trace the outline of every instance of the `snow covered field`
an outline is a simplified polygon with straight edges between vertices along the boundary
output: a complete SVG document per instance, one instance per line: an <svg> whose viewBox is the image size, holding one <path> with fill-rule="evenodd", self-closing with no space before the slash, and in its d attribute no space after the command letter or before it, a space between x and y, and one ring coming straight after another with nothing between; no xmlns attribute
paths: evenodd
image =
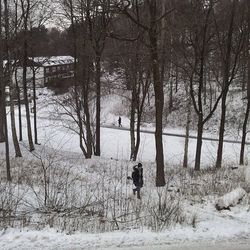
<svg viewBox="0 0 250 250"><path fill-rule="evenodd" d="M225 143L224 152L224 166L229 167L217 174L209 171L205 177L194 176L192 170L183 174L180 166L182 162L184 138L164 136L165 160L167 164L167 178L168 184L164 191L154 187L155 156L154 145L154 135L142 133L141 144L138 160L143 162L145 174L145 186L142 190L142 201L137 201L132 194L132 184L126 181L126 176L131 174L133 163L128 161L130 149L130 139L128 131L106 128L101 129L101 139L102 157L89 160L84 160L78 145L78 138L72 131L66 128L60 120L60 116L55 119L53 107L45 105L38 113L38 139L41 145L36 147L36 157L23 149L24 156L22 160L13 160L17 164L12 170L14 174L18 174L16 180L24 173L29 173L34 186L24 186L23 182L18 183L18 189L22 195L22 203L21 207L31 214L31 222L25 225L0 230L0 249L108 249L112 250L119 249L194 249L250 249L250 216L249 197L245 197L242 203L228 210L217 211L215 207L215 200L222 194L242 184L244 176L244 169L231 170L229 166L238 166L239 150L239 144ZM95 229L83 229L74 221L75 225L79 226L75 231L69 226L63 231L61 218L55 218L54 227L42 224L46 219L40 221L32 215L40 205L39 201L43 194L41 176L42 169L39 165L39 156L45 156L50 157L54 154L52 165L64 170L58 175L69 173L69 189L80 195L68 198L81 197L80 201L84 197L102 196L105 206L114 209L117 204L129 206L128 211L134 211L136 217L136 209L141 208L143 212L154 211L155 207L150 207L149 202L157 201L159 194L167 195L167 205L180 203L180 215L184 220L180 223L172 223L160 229L161 225L155 225L149 228L143 217L133 226L125 221L118 221L119 227L113 223L116 219L124 215L120 211L115 214L109 213L106 218L111 225L107 226L108 232L112 228L114 232L94 233ZM217 142L203 141L202 167L212 167L214 162L217 148ZM114 124L117 118L116 114L111 115L107 110L103 118L103 124ZM196 141L190 139L189 164L193 167ZM0 143L1 161L4 161L4 145ZM181 129L172 128L170 132L183 133ZM99 185L105 185L105 194L98 189ZM128 120L123 116L123 125L128 127ZM62 185L63 181L57 177L57 184ZM88 221L84 221L84 225L93 225ZM249 145L245 155L249 157ZM214 188L214 193L210 194L212 187ZM117 199L112 197L118 193ZM27 133L24 129L24 139ZM1 175L5 171L1 169ZM99 207L99 203L93 207ZM37 184L41 182L41 187ZM97 231L102 231L99 227Z"/></svg>
<svg viewBox="0 0 250 250"><path fill-rule="evenodd" d="M72 235L57 232L55 229L46 228L40 231L31 230L25 229L21 230L15 229L10 229L0 232L0 241L1 239L0 249L20 249L24 250L29 249L80 249L105 249L113 250L122 249L141 250L143 249L148 250L153 249L157 250L168 249L176 250L183 249L202 249L206 250L211 249L245 250L250 249L250 241L249 237L250 231L250 221L249 212L242 207L234 209L230 212L223 212L219 214L210 206L197 207L197 213L203 218L199 218L200 221L196 228L182 227L171 228L162 232L153 232L146 230L130 230L117 232L97 234L92 234L76 233Z"/></svg>
<svg viewBox="0 0 250 250"><path fill-rule="evenodd" d="M65 128L65 124L63 120L69 118L57 114L53 105L51 104L47 104L51 102L51 95L41 98L40 110L38 112L38 140L43 144L49 143L52 147L66 151L73 152L81 152L78 143L78 136L68 128ZM129 131L126 131L102 127L101 130L101 141L102 157L110 159L111 158L122 160L128 160L130 153L130 138ZM165 160L168 165L181 165L183 160L184 138L165 136L163 138L165 156ZM141 133L141 143L137 161L147 161L154 162L155 158L155 141L154 134L149 134ZM204 167L211 167L215 164L218 142L203 140L201 165ZM225 164L238 164L239 160L240 144L226 143L225 142L223 159ZM116 98L108 107L107 103L103 104L105 107L102 113L102 124L116 127L118 118L115 114L109 113L114 107L118 106ZM189 163L191 168L194 164L196 145L196 139L190 139L189 150ZM178 128L166 128L165 131L171 133L180 134L184 134L184 129ZM122 117L123 127L129 128L129 121L127 117ZM250 154L250 148L248 144L246 147L246 161L248 161L248 157ZM217 138L217 134L204 133L204 136L208 137ZM154 127L147 127L143 129L154 131ZM237 139L237 134L235 137L227 138L232 140ZM191 135L196 135L196 131L191 131Z"/></svg>

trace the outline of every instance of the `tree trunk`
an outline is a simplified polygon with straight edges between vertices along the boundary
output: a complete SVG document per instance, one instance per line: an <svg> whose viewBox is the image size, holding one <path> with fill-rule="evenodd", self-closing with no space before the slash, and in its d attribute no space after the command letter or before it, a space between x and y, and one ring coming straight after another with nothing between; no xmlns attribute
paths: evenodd
<svg viewBox="0 0 250 250"><path fill-rule="evenodd" d="M201 170L200 169L201 156L202 144L203 127L203 115L201 114L199 114L198 119L198 129L197 138L196 153L195 164L195 168L193 168L197 171Z"/></svg>
<svg viewBox="0 0 250 250"><path fill-rule="evenodd" d="M10 107L11 124L12 136L15 152L16 157L22 157L21 151L20 149L16 131L15 118L15 113L13 96L14 88L12 80L11 60L10 59L9 39L9 13L7 0L4 0L4 4L5 6L4 10L5 16L5 35L6 43L5 45L7 58L6 71L6 79L7 84L9 87Z"/></svg>
<svg viewBox="0 0 250 250"><path fill-rule="evenodd" d="M219 138L219 142L217 152L216 168L220 168L222 163L223 147L224 134L225 130L225 125L226 109L226 105L227 91L223 94L221 102L221 117L220 121Z"/></svg>
<svg viewBox="0 0 250 250"><path fill-rule="evenodd" d="M183 167L186 168L188 167L188 154L189 138L190 127L191 117L191 98L188 92L187 93L188 97L187 108L187 115L186 128L185 137L184 154L183 163Z"/></svg>
<svg viewBox="0 0 250 250"><path fill-rule="evenodd" d="M169 113L171 113L173 108L173 84L171 76L169 79L170 79L170 89L169 104Z"/></svg>
<svg viewBox="0 0 250 250"><path fill-rule="evenodd" d="M17 67L15 67L14 71L15 83L16 87L16 91L18 102L18 111L19 129L19 141L21 141L23 140L22 131L22 116L21 105L20 88L20 84L18 80L17 73ZM15 21L14 25L15 25L14 31L15 39L15 43L17 43L18 35L18 3L19 5L18 1L15 1ZM18 58L17 51L16 53L15 51L14 56L15 63L17 62Z"/></svg>
<svg viewBox="0 0 250 250"><path fill-rule="evenodd" d="M133 81L131 103L130 123L130 131L131 147L130 160L131 160L135 161L136 157L135 156L135 119L136 101L136 77L134 77Z"/></svg>
<svg viewBox="0 0 250 250"><path fill-rule="evenodd" d="M244 158L245 146L247 131L247 126L249 114L250 106L250 43L249 39L250 37L250 1L247 1L248 13L248 31L247 42L246 47L247 49L243 51L248 51L247 69L248 73L247 88L247 105L244 122L243 125L242 138L240 156L240 165L243 165L244 163Z"/></svg>
<svg viewBox="0 0 250 250"><path fill-rule="evenodd" d="M22 157L22 155L19 144L16 130L15 117L15 112L13 96L13 90L14 90L13 86L10 86L10 107L11 123L12 137L15 150L15 156L18 157Z"/></svg>
<svg viewBox="0 0 250 250"><path fill-rule="evenodd" d="M0 78L1 83L0 88L0 143L5 141L4 130L4 89L2 85L4 84L1 77L0 76L1 80ZM2 66L0 63L0 68L2 68ZM0 55L0 59L1 61L1 57ZM4 73L0 73L0 75L2 74Z"/></svg>
<svg viewBox="0 0 250 250"><path fill-rule="evenodd" d="M156 155L156 186L158 187L165 186L166 182L165 183L164 160L163 148L162 135L162 125L163 111L164 99L163 86L161 83L159 67L158 53L157 42L157 29L156 25L157 15L157 5L156 0L152 0L150 6L150 22L151 22L149 31L151 62L152 65L153 81L155 96L155 106L156 128L155 133Z"/></svg>
<svg viewBox="0 0 250 250"><path fill-rule="evenodd" d="M18 112L19 128L19 141L22 141L23 140L22 133L22 116L21 103L20 90L19 83L17 77L17 69L15 69L15 76L16 90L18 102Z"/></svg>
<svg viewBox="0 0 250 250"><path fill-rule="evenodd" d="M243 122L242 137L241 145L240 156L240 163L238 164L243 165L244 165L244 158L245 146L247 131L247 126L249 114L250 106L250 99L248 99L247 104L247 106L245 115L244 124Z"/></svg>
<svg viewBox="0 0 250 250"><path fill-rule="evenodd" d="M204 84L203 91L204 95L203 93L204 102L204 105L208 104L207 103L207 79L206 72L205 70L204 79Z"/></svg>
<svg viewBox="0 0 250 250"><path fill-rule="evenodd" d="M101 152L100 145L100 120L101 102L101 80L100 82L101 74L101 69L100 62L101 58L99 54L97 52L96 59L96 141L95 154L96 156L100 156Z"/></svg>
<svg viewBox="0 0 250 250"><path fill-rule="evenodd" d="M22 61L23 59L23 66L22 64L23 70L23 90L25 106L26 116L27 128L28 140L29 144L29 148L30 152L34 150L35 149L34 146L32 136L31 124L30 117L29 103L27 89L27 70L28 50L27 34L28 28L28 20L30 9L30 4L29 0L27 2L28 5L25 11L24 3L22 3L22 8L24 16L24 37L23 52L23 56Z"/></svg>
<svg viewBox="0 0 250 250"><path fill-rule="evenodd" d="M93 142L92 139L91 122L89 108L89 101L88 97L89 93L89 81L90 83L89 75L87 75L86 83L85 81L86 86L84 86L84 94L83 92L84 98L84 110L86 122L86 136L87 140L86 141L86 145L87 151L86 158L91 158L92 154L92 146ZM90 70L89 67L88 70ZM89 72L86 73L89 74Z"/></svg>
<svg viewBox="0 0 250 250"><path fill-rule="evenodd" d="M4 120L5 136L5 148L6 164L7 180L10 181L11 181L11 177L10 162L9 145L8 127L7 116L6 110L6 106L5 105L4 112Z"/></svg>
<svg viewBox="0 0 250 250"><path fill-rule="evenodd" d="M2 88L2 93L3 99L2 98L3 109L3 116L4 130L5 148L5 160L7 177L7 181L11 181L10 164L10 158L9 145L8 126L7 116L6 107L6 101L5 103L6 97L5 90L6 82L4 78L3 69L3 62L1 59L1 68L0 73ZM0 0L0 32L1 48L3 48L2 23L2 1ZM7 6L7 2L6 0L4 1L5 7ZM6 11L5 9L5 13L6 15ZM3 55L1 52L1 56Z"/></svg>
<svg viewBox="0 0 250 250"><path fill-rule="evenodd" d="M79 104L79 99L77 85L77 71L76 54L76 50L74 49L75 50L74 53L74 97L76 108L76 112L78 121L79 133L79 146L85 157L86 159L87 157L87 153L85 147L84 149L83 140L83 125L81 117L81 104ZM74 43L76 42L75 40Z"/></svg>
<svg viewBox="0 0 250 250"><path fill-rule="evenodd" d="M37 127L37 114L36 99L36 83L35 74L35 70L34 68L32 69L33 73L32 79L33 91L33 106L34 122L34 136L35 144L38 144L38 140Z"/></svg>
<svg viewBox="0 0 250 250"><path fill-rule="evenodd" d="M175 93L179 92L178 91L178 83L179 79L178 78L179 74L179 70L177 64L176 66L176 71L175 84Z"/></svg>
<svg viewBox="0 0 250 250"><path fill-rule="evenodd" d="M0 142L4 142L5 140L5 135L4 137L5 132L4 132L5 110L5 87L3 73L3 45L2 26L2 1L0 0L0 12L1 10L0 17Z"/></svg>
<svg viewBox="0 0 250 250"><path fill-rule="evenodd" d="M139 113L138 115L137 123L136 128L137 126L136 133L136 142L134 151L133 160L134 161L136 161L139 150L140 142L140 132L141 120L141 116Z"/></svg>
<svg viewBox="0 0 250 250"><path fill-rule="evenodd" d="M222 91L224 92L222 96L221 105L221 117L220 126L219 139L219 143L217 153L216 168L221 168L223 152L223 144L225 127L226 107L226 101L230 83L229 80L231 61L232 41L233 31L234 21L236 4L237 0L233 0L231 12L229 28L228 28L226 51L224 66Z"/></svg>
<svg viewBox="0 0 250 250"><path fill-rule="evenodd" d="M26 116L27 128L28 140L29 144L29 148L30 152L34 150L35 149L34 146L32 136L31 126L30 117L29 103L27 89L27 41L25 41L24 44L24 50L23 67L23 90L25 106Z"/></svg>

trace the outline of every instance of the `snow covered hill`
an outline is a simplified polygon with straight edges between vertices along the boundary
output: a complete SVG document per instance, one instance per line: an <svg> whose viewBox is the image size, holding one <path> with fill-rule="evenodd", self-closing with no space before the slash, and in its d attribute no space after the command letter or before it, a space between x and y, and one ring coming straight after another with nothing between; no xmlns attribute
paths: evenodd
<svg viewBox="0 0 250 250"><path fill-rule="evenodd" d="M22 142L23 159L14 158L13 147L11 143L11 158L13 182L10 186L5 180L4 155L4 144L0 144L1 176L0 191L0 249L117 249L121 248L130 249L176 249L189 245L195 248L200 242L209 249L213 249L206 243L211 241L213 246L218 244L222 247L230 247L230 242L244 243L240 249L245 249L250 239L250 221L249 196L245 197L242 202L229 210L216 211L215 201L222 195L240 186L248 191L249 187L245 180L245 167L238 167L239 144L225 143L224 166L219 172L212 169L218 142L204 141L202 156L203 171L196 173L191 169L185 170L180 167L183 156L183 138L164 136L164 142L167 186L163 188L155 188L154 138L153 134L142 134L142 140L138 160L143 163L144 171L144 186L142 190L142 200L137 200L132 191L132 184L127 178L131 173L134 162L129 162L130 139L128 131L113 129L122 110L124 104L121 99L106 95L103 105L102 123L111 126L111 128L102 128L101 133L102 158L94 157L89 160L85 160L79 148L77 136L65 125L66 117L57 111L50 92L43 90L39 96L38 103L39 107L38 116L38 139L41 144L36 146L36 150L31 153L26 149L27 141ZM196 140L190 140L189 165L193 166ZM125 114L122 118L124 127L129 127L129 119ZM183 133L182 127L166 129L177 133ZM148 125L144 123L145 129L153 130L153 125ZM249 158L249 145L247 150Z"/></svg>

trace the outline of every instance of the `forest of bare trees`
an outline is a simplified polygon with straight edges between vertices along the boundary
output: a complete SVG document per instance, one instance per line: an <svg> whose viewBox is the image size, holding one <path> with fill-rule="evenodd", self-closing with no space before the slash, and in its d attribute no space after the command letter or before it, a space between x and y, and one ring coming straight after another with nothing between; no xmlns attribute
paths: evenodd
<svg viewBox="0 0 250 250"><path fill-rule="evenodd" d="M188 148L191 115L197 132L196 152L194 166L195 170L200 171L204 127L212 118L215 112L219 112L220 118L218 123L219 139L215 168L221 168L223 163L223 143L226 129L228 94L231 89L240 89L244 100L244 118L241 122L241 137L240 164L244 165L246 139L250 105L250 36L250 0L124 0L60 0L54 5L42 0L0 0L0 143L5 143L7 178L11 182L11 166L9 144L13 142L16 157L22 157L19 141L26 141L29 152L36 150L39 133L35 118L33 128L30 110L32 105L36 118L36 85L34 77L31 88L28 83L27 76L28 58L37 56L70 55L74 57L74 81L70 91L71 99L66 101L70 109L65 106L65 102L58 102L66 114L73 119L77 127L76 131L79 137L79 146L85 158L102 155L101 140L101 98L105 90L102 75L106 72L117 71L124 84L123 88L130 92L130 129L131 147L130 160L137 161L140 144L140 131L149 96L153 96L154 111L150 121L155 124L155 150L156 174L155 183L157 187L166 185L164 155L168 155L168 148L163 148L163 130L168 122L167 115L175 110L173 98L176 93L183 93L186 109L182 115L185 120L186 135L183 166L188 167ZM22 80L20 84L13 77L17 67L22 67ZM95 115L91 118L90 101L95 100ZM21 113L21 105L25 105L25 128L22 124L24 119ZM33 98L30 103L28 96L28 88L33 90ZM27 129L27 139L22 136L23 129ZM7 119L9 112L11 120Z"/></svg>

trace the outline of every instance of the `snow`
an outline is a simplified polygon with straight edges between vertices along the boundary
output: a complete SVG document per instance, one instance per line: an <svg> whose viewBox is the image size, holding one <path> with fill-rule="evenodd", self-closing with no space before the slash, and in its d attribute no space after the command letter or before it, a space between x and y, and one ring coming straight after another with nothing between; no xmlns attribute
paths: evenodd
<svg viewBox="0 0 250 250"><path fill-rule="evenodd" d="M59 56L43 57L39 57L29 58L29 59L34 61L34 62L42 64L43 67L50 66L62 65L66 64L70 64L74 63L74 58L72 56L66 55L68 56Z"/></svg>
<svg viewBox="0 0 250 250"><path fill-rule="evenodd" d="M250 166L248 165L246 165L245 168L245 182L249 184L250 184Z"/></svg>
<svg viewBox="0 0 250 250"><path fill-rule="evenodd" d="M70 235L64 233L58 232L54 229L48 227L40 231L24 229L23 230L13 229L2 230L0 237L1 245L0 249L84 249L117 249L137 247L149 247L150 250L154 247L163 245L167 246L176 245L183 245L193 243L199 243L202 241L210 241L211 244L216 244L216 242L235 239L236 240L248 238L250 231L249 224L240 223L236 220L221 218L217 218L212 214L209 222L202 222L198 228L185 228L177 227L170 230L166 230L162 232L154 232L147 230L140 231L136 230L121 231L108 233L94 234L89 234L77 233ZM212 212L209 206L208 214ZM240 214L244 217L248 214Z"/></svg>
<svg viewBox="0 0 250 250"><path fill-rule="evenodd" d="M247 194L245 190L242 188L240 187L234 190L229 193L226 194L222 197L218 199L216 203L216 207L219 209L229 208L230 206L234 206Z"/></svg>
<svg viewBox="0 0 250 250"><path fill-rule="evenodd" d="M249 242L250 224L250 213L243 208L236 208L231 211L217 212L211 203L194 207L200 221L196 228L179 226L160 232L154 232L147 230L132 230L112 232L108 233L92 234L81 233L77 232L71 235L64 233L48 227L40 231L28 229L22 229L22 230L10 228L0 232L0 249L73 249L121 249L125 248L130 249L149 249L157 249L157 246L166 246L159 249L167 249L169 247L178 245L182 247L187 244L202 244L202 242L210 242L210 244L215 245L220 242L241 240L241 244L245 241Z"/></svg>
<svg viewBox="0 0 250 250"><path fill-rule="evenodd" d="M53 148L55 148L70 152L81 153L78 142L78 136L68 128L72 124L68 123L66 127L65 121L70 118L64 115L58 115L53 104L50 91L41 89L38 94L39 99L37 100L38 110L38 141L43 144L49 141ZM111 95L107 95L102 102L102 115L101 122L103 126L110 126L101 128L101 139L102 157L109 159L128 160L130 155L130 138L129 131L113 129L117 128L118 118L121 115L123 128L129 128L129 119L123 114L119 104L121 100L120 96ZM181 165L183 160L184 138L168 136L163 136L163 141L165 161L169 166L177 166ZM141 143L138 155L138 161L151 162L155 162L155 139L154 134L141 133ZM213 141L203 141L201 163L202 167L211 167L215 164L218 142ZM225 165L238 164L240 149L240 144L224 143L224 149L223 160ZM193 167L195 159L196 143L196 139L190 139L189 146L189 166ZM184 129L178 128L166 128L164 131L179 134L184 134ZM249 154L248 154L250 147L246 144L246 161ZM154 131L153 127L148 127L144 130ZM216 137L208 133L203 136ZM196 135L196 131L191 131L191 135Z"/></svg>
<svg viewBox="0 0 250 250"><path fill-rule="evenodd" d="M98 233L89 233L77 231L73 233L62 231L58 227L50 228L41 226L42 230L38 230L39 226L39 217L37 226L10 228L0 231L0 249L91 249L107 249L111 250L122 249L183 249L190 245L190 249L198 249L199 244L205 244L207 249L211 246L223 243L221 249L232 247L232 242L244 243L244 247L248 245L250 232L250 219L249 204L242 203L226 211L217 211L214 205L216 196L208 196L208 194L200 193L199 202L180 196L185 213L189 221L182 224L174 225L160 232L151 231L147 227L123 229L112 232ZM51 92L42 88L38 97L38 141L43 145L35 147L37 154L46 154L46 150L52 154L57 154L56 162L63 166L68 164L72 175L77 176L75 182L79 181L90 185L98 181L106 167L113 166L111 179L115 181L116 175L115 170L122 165L125 177L131 171L133 163L129 162L130 144L129 131L116 129L118 116L122 117L123 128L129 126L129 120L123 113L119 105L121 98L110 95L106 96L102 103L102 125L111 127L101 127L101 137L102 159L94 158L90 160L84 160L78 145L78 137L70 129L65 127L65 116L56 117L54 107L51 100ZM150 193L155 191L150 183L155 167L155 139L153 134L141 133L141 143L138 160L143 162L146 184L142 191L142 198L150 197ZM182 164L184 138L164 136L163 141L164 145L165 159L168 168L177 169ZM212 167L214 162L217 148L217 142L204 141L202 151L202 168ZM224 152L224 165L238 165L240 144L225 143ZM190 138L189 159L189 165L193 167L196 145L196 140ZM238 189L223 197L223 205L227 205L234 200L236 194L242 194L242 190ZM35 206L35 199L24 186L23 191L23 198L28 196L27 202ZM36 171L32 167L34 156L26 151L23 156L31 162L26 171ZM176 191L180 181L171 179L171 176L166 176L174 183L173 194L174 198L180 195ZM196 183L193 179L193 188L190 192L198 193L200 183ZM184 133L182 128L172 128L166 130L175 133ZM245 181L250 181L249 167L245 166ZM1 159L4 151L4 145L0 144ZM155 130L151 124L146 130ZM246 145L246 152L249 152L249 145ZM236 178L239 173L240 169L235 172ZM78 189L80 196L84 190ZM205 179L204 182L209 184L209 179ZM26 138L26 130L24 130L24 138ZM132 191L128 183L127 189ZM217 185L223 187L223 182ZM93 173L97 178L92 179ZM11 143L11 152L13 152L13 147ZM130 199L135 199L131 194Z"/></svg>

